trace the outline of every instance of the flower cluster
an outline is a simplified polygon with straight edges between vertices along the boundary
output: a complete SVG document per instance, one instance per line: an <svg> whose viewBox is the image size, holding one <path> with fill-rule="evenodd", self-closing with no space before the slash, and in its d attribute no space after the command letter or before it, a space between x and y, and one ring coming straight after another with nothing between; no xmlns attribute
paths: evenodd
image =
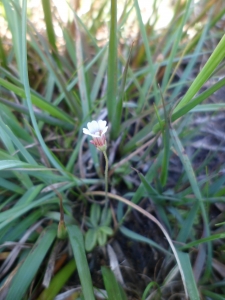
<svg viewBox="0 0 225 300"><path fill-rule="evenodd" d="M97 121L87 122L87 128L83 128L83 133L88 135L92 136L93 140L89 141L99 150L102 151L106 151L107 147L107 144L105 134L108 128L106 121L101 120Z"/></svg>

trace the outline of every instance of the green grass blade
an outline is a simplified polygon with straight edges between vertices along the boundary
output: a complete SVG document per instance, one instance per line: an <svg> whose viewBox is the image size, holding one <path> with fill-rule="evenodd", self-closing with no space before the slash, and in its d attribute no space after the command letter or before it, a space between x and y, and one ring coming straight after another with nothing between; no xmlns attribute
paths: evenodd
<svg viewBox="0 0 225 300"><path fill-rule="evenodd" d="M193 207L188 213L188 215L186 219L182 225L181 223L181 229L176 239L177 241L185 243L188 238L190 233L193 228L193 224L196 217L198 213L199 209L199 203L196 203Z"/></svg>
<svg viewBox="0 0 225 300"><path fill-rule="evenodd" d="M108 116L113 128L114 124L113 118L114 118L116 114L115 107L116 109L117 93L117 65L118 61L117 48L117 0L111 0L111 14L110 33L109 42L108 63L108 71L107 98L107 104Z"/></svg>
<svg viewBox="0 0 225 300"><path fill-rule="evenodd" d="M188 243L181 247L180 246L180 250L184 250L189 249L193 247L197 246L203 243L207 243L207 242L216 240L223 239L225 238L225 234L224 232L222 233L211 235L208 237L196 240L192 242Z"/></svg>
<svg viewBox="0 0 225 300"><path fill-rule="evenodd" d="M141 35L143 39L143 42L147 60L148 62L148 66L147 75L144 84L143 88L143 92L146 98L149 92L149 88L152 84L153 86L153 90L155 97L155 103L158 104L159 100L159 95L157 91L158 91L155 75L156 71L155 65L153 63L152 55L150 46L149 45L149 39L143 22L138 0L134 0L134 4L138 21L139 26ZM138 110L140 111L143 107L144 103L139 102L142 105L139 105Z"/></svg>
<svg viewBox="0 0 225 300"><path fill-rule="evenodd" d="M174 42L172 48L166 68L163 78L162 87L163 92L165 92L165 88L169 79L169 75L170 76L173 64L173 61L176 55L177 55L178 47L181 42L181 38L183 33L183 28L185 24L190 13L190 8L192 1L193 0L189 0L187 1L186 2L186 6L184 10L184 14L183 14L182 19L179 23L179 26L176 30L176 32L174 38Z"/></svg>
<svg viewBox="0 0 225 300"><path fill-rule="evenodd" d="M170 154L170 144L169 125L169 118L167 115L166 107L164 97L163 99L163 95L160 96L162 96L163 108L164 112L165 126L163 132L162 130L163 144L164 145L163 154L162 169L160 179L162 187L163 186L165 186L167 181L168 174L168 170Z"/></svg>
<svg viewBox="0 0 225 300"><path fill-rule="evenodd" d="M210 232L208 219L202 196L197 182L195 174L190 161L181 143L175 130L171 127L170 129L170 133L174 146L183 165L187 176L191 185L193 191L197 200L198 200L200 206L204 224L204 231L207 237L210 236ZM209 241L207 245L208 249L207 265L207 269L208 271L211 267L212 263L211 264L212 256L212 246L210 242Z"/></svg>
<svg viewBox="0 0 225 300"><path fill-rule="evenodd" d="M131 56L132 47L131 47L129 55L125 65L124 71L123 73L121 87L118 96L118 100L116 104L116 114L114 118L114 122L111 130L112 132L112 138L115 139L119 136L120 132L121 123L122 117L123 108L124 92L126 81L129 64Z"/></svg>
<svg viewBox="0 0 225 300"><path fill-rule="evenodd" d="M225 78L222 79L216 83L214 85L203 92L198 96L188 103L180 108L180 109L173 113L172 118L171 116L172 121L174 121L176 120L190 111L194 108L199 104L208 98L214 93L218 90L222 88L225 84Z"/></svg>
<svg viewBox="0 0 225 300"><path fill-rule="evenodd" d="M67 121L62 121L54 117L48 115L44 113L38 111L34 111L34 112L36 119L42 121L47 124L57 126L61 128L69 130L73 130L74 128L74 122L71 124L70 120L68 118ZM4 99L0 97L0 102L4 104L6 106L11 108L16 111L24 114L25 115L29 115L29 112L28 108L23 105L18 104ZM22 138L26 140L32 140L30 136L24 129L20 127L17 131L18 135ZM14 121L13 127L14 130L18 129L19 126L16 127ZM8 121L9 119L7 115L5 115L4 118L5 120L7 117ZM13 119L10 119L11 123L12 123ZM1 109L4 106L0 105ZM12 126L9 127L12 129ZM32 94L31 97L32 99Z"/></svg>
<svg viewBox="0 0 225 300"><path fill-rule="evenodd" d="M85 120L89 120L89 116L91 109L91 105L89 95L87 88L87 83L85 75L84 65L83 56L83 46L82 44L80 30L78 24L77 17L78 16L74 15L74 18L76 26L76 44L75 42L76 48L77 65L78 71L77 69L78 75L78 81L79 89L81 100L83 117Z"/></svg>
<svg viewBox="0 0 225 300"><path fill-rule="evenodd" d="M22 66L23 72L23 78L24 88L26 95L27 104L29 109L30 115L35 132L42 148L48 158L55 168L63 172L64 168L63 167L51 152L48 147L47 147L41 134L34 114L30 92L27 64L27 48L26 35L27 29L26 31L27 21L27 0L23 0L22 13L22 21L23 19L22 26L22 52L23 62Z"/></svg>
<svg viewBox="0 0 225 300"><path fill-rule="evenodd" d="M36 274L40 268L40 267L56 236L57 228L56 226L51 226L53 227L48 228L42 233L32 249L19 269L14 277L8 293L6 299L6 300L17 299L23 299L23 298Z"/></svg>
<svg viewBox="0 0 225 300"><path fill-rule="evenodd" d="M51 281L49 287L45 289L37 299L37 300L41 300L54 299L63 287L75 270L76 269L76 265L74 261L75 260L72 260L63 267L54 277Z"/></svg>
<svg viewBox="0 0 225 300"><path fill-rule="evenodd" d="M7 68L7 57L5 51L3 47L3 40L1 36L0 39L0 62L2 63L0 63L3 68Z"/></svg>
<svg viewBox="0 0 225 300"><path fill-rule="evenodd" d="M225 298L225 294L221 295L213 292L211 291L209 291L205 289L203 291L202 289L202 294L206 296L207 298L205 299L220 300L224 300Z"/></svg>
<svg viewBox="0 0 225 300"><path fill-rule="evenodd" d="M120 230L122 234L128 237L133 240L140 242L143 242L149 245L151 246L149 247L154 247L159 250L166 254L167 255L171 255L171 253L157 244L157 243L152 240L137 233L132 231L127 228L123 226L121 226L119 230Z"/></svg>
<svg viewBox="0 0 225 300"><path fill-rule="evenodd" d="M0 117L0 122L1 130L4 131L14 144L23 156L28 163L34 165L34 166L38 164L36 162L30 154L22 144L19 140L13 133L8 126L6 126Z"/></svg>
<svg viewBox="0 0 225 300"><path fill-rule="evenodd" d="M74 120L67 114L58 108L54 106L50 103L45 100L41 97L31 93L30 96L32 103L42 110L45 111L51 115L58 118L62 120L71 123L69 124L74 124ZM27 97L26 96L26 91L22 88L15 85L1 78L0 79L0 85L13 92L17 95L23 98Z"/></svg>
<svg viewBox="0 0 225 300"><path fill-rule="evenodd" d="M3 0L4 8L5 8L6 16L9 26L10 31L12 35L13 45L16 58L16 60L20 76L21 78L22 74L22 65L21 56L22 46L22 42L20 38L21 20L21 18L19 14L19 10L14 6L18 6L19 1L13 1Z"/></svg>
<svg viewBox="0 0 225 300"><path fill-rule="evenodd" d="M193 82L183 98L181 100L174 110L171 118L173 121L186 112L205 99L207 91L206 91L200 96L195 99L195 102L190 102L192 99L201 88L203 85L210 77L219 65L225 56L225 35L224 35L208 60L198 75ZM153 128L153 132L158 132L160 130L161 126L160 124L156 124ZM220 83L219 82L216 84L216 88L219 88ZM208 90L208 92L213 90L213 87ZM180 113L176 115L177 112L178 113L179 112ZM174 114L176 117L175 119ZM186 107L186 109L183 108ZM201 96L204 95L203 97ZM191 106L186 106L189 105Z"/></svg>
<svg viewBox="0 0 225 300"><path fill-rule="evenodd" d="M116 279L114 274L113 273L108 267L102 266L101 269L102 274L104 282L105 287L107 292L108 299L111 300L126 300L127 298L124 291L122 289Z"/></svg>
<svg viewBox="0 0 225 300"><path fill-rule="evenodd" d="M14 184L14 183L2 178L0 178L0 186L6 190L11 191L12 191L16 194L23 194L25 190L21 187L16 184Z"/></svg>
<svg viewBox="0 0 225 300"><path fill-rule="evenodd" d="M185 95L180 102L176 107L174 111L174 113L187 104L194 96L200 89L206 81L207 81L218 66L220 62L224 59L225 55L225 35L224 35L208 60L190 87Z"/></svg>
<svg viewBox="0 0 225 300"><path fill-rule="evenodd" d="M200 300L199 291L198 293L198 288L197 288L191 264L189 255L186 253L182 253L184 252L177 251L178 256L180 260L181 265L183 270L188 293L190 300Z"/></svg>
<svg viewBox="0 0 225 300"><path fill-rule="evenodd" d="M80 230L77 226L73 225L69 225L67 226L68 234L69 238L73 252L75 259L79 276L82 288L83 296L84 294L84 299L93 300L95 300L93 289L90 272L89 269L85 252L84 243L82 234Z"/></svg>
<svg viewBox="0 0 225 300"><path fill-rule="evenodd" d="M42 0L42 5L44 13L44 17L46 26L47 34L50 45L53 52L53 56L56 60L59 68L61 66L60 62L57 56L57 51L55 34L53 26L53 23L51 9L51 5L50 0Z"/></svg>

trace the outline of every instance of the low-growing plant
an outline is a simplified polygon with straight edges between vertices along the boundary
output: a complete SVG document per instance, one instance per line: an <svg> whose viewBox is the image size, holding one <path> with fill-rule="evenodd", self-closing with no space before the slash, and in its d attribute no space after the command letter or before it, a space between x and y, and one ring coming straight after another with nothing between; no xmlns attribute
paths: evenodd
<svg viewBox="0 0 225 300"><path fill-rule="evenodd" d="M178 0L174 5L158 0L149 1L144 11L139 0L121 2L113 0L90 1L90 10L82 10L82 2L61 1L62 8L58 9L53 1L3 0L0 4L1 31L0 36L0 197L0 299L107 299L111 300L136 299L224 299L224 193L224 106L223 99L225 82L224 75L225 40L223 28L225 9L224 0ZM159 28L160 21L165 20L164 11L171 19ZM61 16L63 10L67 15Z"/></svg>

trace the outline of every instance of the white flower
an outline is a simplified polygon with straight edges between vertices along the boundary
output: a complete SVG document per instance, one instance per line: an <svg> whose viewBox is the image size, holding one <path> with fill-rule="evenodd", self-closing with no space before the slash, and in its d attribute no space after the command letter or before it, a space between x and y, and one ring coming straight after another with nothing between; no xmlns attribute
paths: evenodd
<svg viewBox="0 0 225 300"><path fill-rule="evenodd" d="M87 128L83 128L83 132L84 134L92 136L93 140L89 141L96 146L99 150L104 151L106 150L107 146L105 134L108 128L108 126L106 126L107 122L102 120L98 120L100 121L96 121L88 122L87 124L88 130Z"/></svg>

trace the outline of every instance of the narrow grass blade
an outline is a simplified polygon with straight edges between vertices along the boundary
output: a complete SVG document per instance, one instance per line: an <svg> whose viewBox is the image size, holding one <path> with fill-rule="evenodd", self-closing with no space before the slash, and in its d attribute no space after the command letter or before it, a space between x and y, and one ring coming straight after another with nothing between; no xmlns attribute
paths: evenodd
<svg viewBox="0 0 225 300"><path fill-rule="evenodd" d="M19 140L13 133L8 126L5 125L1 118L0 117L0 122L1 130L4 131L6 135L10 138L13 143L17 148L23 156L28 163L34 165L34 166L37 165L36 161L34 159L22 144Z"/></svg>
<svg viewBox="0 0 225 300"><path fill-rule="evenodd" d="M165 236L172 250L178 266L181 276L184 287L186 297L188 297L187 285L185 279L183 270L182 265L180 261L179 257L177 253L177 249L175 248L171 238L170 237L167 231L161 223L151 214L137 205L126 199L120 196L112 194L113 193L108 193L108 197L122 202L131 207L145 216L155 223L161 230ZM105 193L100 191L95 191L93 192L87 192L86 195L98 195L105 196Z"/></svg>
<svg viewBox="0 0 225 300"><path fill-rule="evenodd" d="M60 291L64 286L67 281L76 269L76 265L74 261L75 260L72 260L57 273L51 281L49 287L43 291L39 297L38 296L37 300L41 300L54 299Z"/></svg>
<svg viewBox="0 0 225 300"><path fill-rule="evenodd" d="M173 113L172 118L171 116L172 121L174 121L176 120L190 111L194 108L199 104L208 98L214 93L218 90L222 88L225 84L225 78L223 78L212 86L196 97L191 101L185 105L180 108L180 109Z"/></svg>
<svg viewBox="0 0 225 300"><path fill-rule="evenodd" d="M205 289L203 291L202 289L202 294L206 296L207 298L205 299L220 300L224 300L225 298L225 294L221 295L218 294L211 291L209 291Z"/></svg>
<svg viewBox="0 0 225 300"><path fill-rule="evenodd" d="M166 106L165 101L163 97L162 92L161 94L163 105L164 117L165 123L165 127L163 131L162 132L164 149L163 150L164 155L163 153L162 169L160 179L162 186L165 186L167 181L168 174L168 170L170 153L170 144L169 125L169 116L167 116ZM161 90L160 91L161 93Z"/></svg>
<svg viewBox="0 0 225 300"><path fill-rule="evenodd" d="M0 186L6 190L11 191L12 191L16 194L23 194L25 190L23 190L25 189L21 187L14 183L2 178L0 178Z"/></svg>
<svg viewBox="0 0 225 300"><path fill-rule="evenodd" d="M155 247L157 249L161 251L167 255L171 255L171 253L167 250L163 248L156 243L150 239L132 231L129 229L123 226L121 226L119 230L121 231L121 233L131 239L139 242L143 242L151 246L151 247Z"/></svg>
<svg viewBox="0 0 225 300"><path fill-rule="evenodd" d="M143 40L144 47L148 64L148 68L147 75L145 80L143 89L145 97L146 97L149 91L151 85L153 85L153 89L155 97L155 103L158 104L159 100L159 95L157 91L157 85L155 76L156 70L155 66L153 63L152 55L150 46L149 45L149 38L146 31L145 26L143 22L141 13L138 0L134 0L134 4L141 35ZM140 112L143 107L144 103L139 102L141 103L140 104L138 108Z"/></svg>
<svg viewBox="0 0 225 300"><path fill-rule="evenodd" d="M19 1L13 1L3 0L2 2L4 5L5 10L8 23L11 34L12 34L13 46L16 58L19 74L20 78L22 75L22 63L21 59L22 43L20 38L21 20L19 13L20 10L14 8L13 6L18 5Z"/></svg>
<svg viewBox="0 0 225 300"><path fill-rule="evenodd" d="M162 87L163 92L165 92L165 89L170 76L173 64L173 61L176 55L177 55L178 47L181 42L181 40L183 32L183 28L185 24L190 13L190 8L192 1L193 0L190 0L186 1L186 4L182 18L180 22L177 22L179 25L177 29L173 40L175 40L174 41L171 52L170 53L169 58L163 78Z"/></svg>
<svg viewBox="0 0 225 300"><path fill-rule="evenodd" d="M200 296L198 290L195 280L194 275L192 270L192 266L190 260L189 254L178 251L177 252L178 256L180 260L180 261L183 271L186 284L188 293L190 300L200 300Z"/></svg>
<svg viewBox="0 0 225 300"><path fill-rule="evenodd" d="M157 195L159 196L158 192L152 187L151 186L143 175L139 171L138 174L145 188L149 195L152 199L155 205L155 209L156 209L158 215L164 223L169 231L170 232L171 232L171 228L170 223L167 216L164 205L163 206L162 201L157 199ZM154 190L157 194L153 194Z"/></svg>
<svg viewBox="0 0 225 300"><path fill-rule="evenodd" d="M80 93L82 108L83 118L84 118L89 120L89 116L91 109L91 105L89 96L87 88L87 83L85 75L84 67L83 54L83 48L80 31L78 24L77 17L75 13L74 15L74 19L76 26L76 42L75 44L76 48L77 66L79 91Z"/></svg>
<svg viewBox="0 0 225 300"><path fill-rule="evenodd" d="M194 193L196 197L199 202L201 208L204 221L206 227L208 228L208 221L202 197L196 178L195 174L190 161L183 147L175 130L171 127L170 130L170 134L175 148L181 161L182 162L186 172L186 174L189 180ZM208 230L208 236L209 234L209 228Z"/></svg>
<svg viewBox="0 0 225 300"><path fill-rule="evenodd" d="M210 235L210 232L208 219L205 207L203 201L202 197L196 178L195 174L190 161L181 143L175 130L171 127L170 129L170 133L174 146L183 165L190 183L193 191L198 201L200 206L204 224L204 230L207 237L211 236ZM212 246L210 242L207 243L208 251L207 262L207 266L206 270L210 269L212 265L211 260L212 262Z"/></svg>
<svg viewBox="0 0 225 300"><path fill-rule="evenodd" d="M51 115L58 118L62 120L71 123L69 124L74 124L74 122L72 118L67 114L58 108L54 106L50 103L45 100L40 96L31 93L30 96L32 103L42 110L45 111ZM26 96L26 93L24 89L13 84L9 82L4 79L0 78L0 85L13 92L17 95L23 98L27 97Z"/></svg>
<svg viewBox="0 0 225 300"><path fill-rule="evenodd" d="M55 34L53 26L53 22L51 10L51 5L50 0L42 0L42 5L44 13L44 17L46 26L47 34L50 45L53 52L53 56L55 59L57 63L58 67L62 67L61 66L60 62L57 56L57 51Z"/></svg>
<svg viewBox="0 0 225 300"><path fill-rule="evenodd" d="M199 203L196 203L193 207L188 213L188 215L185 221L181 225L181 229L176 239L177 241L185 243L188 238L190 233L193 228L193 224L195 219L198 214L199 210Z"/></svg>
<svg viewBox="0 0 225 300"><path fill-rule="evenodd" d="M22 36L21 34L22 42L22 59L23 63L22 64L23 76L24 91L25 89L27 103L29 110L32 123L36 134L42 148L49 160L55 168L62 172L63 173L64 168L61 163L60 163L49 149L45 143L40 131L34 114L32 102L30 93L30 89L28 76L27 61L27 43L26 39L27 27L27 0L23 0L22 13Z"/></svg>
<svg viewBox="0 0 225 300"><path fill-rule="evenodd" d="M28 205L33 201L36 199L36 198L40 193L44 186L43 184L38 184L40 185L34 185L25 192L22 197L18 200L14 206L14 208L17 207L24 205Z"/></svg>
<svg viewBox="0 0 225 300"><path fill-rule="evenodd" d="M101 269L105 287L107 292L108 299L111 300L126 300L127 298L124 291L123 291L121 287L117 281L114 274L113 273L108 267L102 266Z"/></svg>
<svg viewBox="0 0 225 300"><path fill-rule="evenodd" d="M0 161L0 170L10 169L15 168L22 167L27 168L25 167L31 166L29 164L22 162L18 160L4 160Z"/></svg>
<svg viewBox="0 0 225 300"><path fill-rule="evenodd" d="M80 280L82 288L84 299L93 300L95 300L93 289L90 272L89 269L85 252L83 237L83 236L80 230L77 226L73 225L69 225L67 226L68 234L69 238L73 252L75 259Z"/></svg>
<svg viewBox="0 0 225 300"><path fill-rule="evenodd" d="M2 37L0 37L0 52L1 66L6 69L7 67L7 59L5 51L3 47L3 44Z"/></svg>
<svg viewBox="0 0 225 300"><path fill-rule="evenodd" d="M50 247L56 236L57 228L56 226L52 226L42 233L34 246L19 269L14 277L8 293L6 299L6 300L17 299L23 299L23 298L36 274L38 272L47 252L48 252Z"/></svg>
<svg viewBox="0 0 225 300"><path fill-rule="evenodd" d="M171 101L173 101L173 99L177 99L177 97L181 91L183 87L191 76L191 74L199 56L201 56L202 50L204 43L207 38L207 35L209 28L210 21L209 23L208 21L205 27L204 25L203 32L198 32L201 34L201 38L200 38L196 47L194 50L193 55L190 59L189 62L182 75L182 79L180 80L180 84L176 87L170 96ZM191 40L186 47L183 52L177 65L176 66L175 70L173 72L173 76L170 77L170 82L173 80L175 73L181 64L185 54L187 50L192 42L192 40ZM211 17L210 13L209 15L209 19Z"/></svg>
<svg viewBox="0 0 225 300"><path fill-rule="evenodd" d="M181 100L174 110L171 119L173 121L183 115L198 104L207 98L206 93L213 91L214 87L210 88L199 96L195 98L195 100L191 101L193 98L199 91L203 85L210 77L219 65L225 56L225 34L202 69L189 88L185 95ZM161 128L161 124L156 124L153 128L153 132L158 132ZM221 82L219 82L215 85L219 90Z"/></svg>
<svg viewBox="0 0 225 300"><path fill-rule="evenodd" d="M69 130L73 130L74 128L74 121L72 125L67 118L67 121L61 121L61 120L44 113L40 111L34 111L35 116L38 120L42 121L47 124L57 126L61 128ZM23 105L9 101L0 97L0 102L9 108L9 107L18 112L20 112L24 114L25 115L29 115L29 112L28 108ZM23 138L25 140L31 140L31 138L29 134L21 127L17 126L17 128L13 125L14 132L16 129L16 133L17 131L19 137ZM4 119L5 123L6 118L9 119L7 115L5 115ZM14 120L10 120L12 124L12 122ZM12 129L12 126L9 127ZM3 105L1 105L2 109Z"/></svg>
<svg viewBox="0 0 225 300"><path fill-rule="evenodd" d="M224 35L210 57L201 71L195 79L194 81L185 95L180 102L176 107L174 111L174 113L176 112L190 101L194 96L200 89L202 86L209 78L215 70L221 61L224 59L225 55L225 35Z"/></svg>
<svg viewBox="0 0 225 300"><path fill-rule="evenodd" d="M107 65L108 54L106 50L104 54L103 52L103 56L101 62L99 66L98 72L97 72L95 81L94 81L90 95L91 102L94 103L97 99L98 94L101 89L101 87L104 77L106 71Z"/></svg>
<svg viewBox="0 0 225 300"><path fill-rule="evenodd" d="M210 236L205 238L199 239L195 241L188 243L181 247L180 246L180 250L184 250L189 249L193 247L197 246L203 243L207 243L207 242L225 238L225 233L220 233L218 234L210 235Z"/></svg>
<svg viewBox="0 0 225 300"><path fill-rule="evenodd" d="M108 72L107 99L107 103L106 101L107 107L109 120L111 123L113 128L114 124L113 118L117 115L115 110L116 106L117 94L117 60L118 62L117 56L118 58L117 51L117 0L111 0L111 14L110 33L109 42L108 63Z"/></svg>
<svg viewBox="0 0 225 300"><path fill-rule="evenodd" d="M114 121L111 131L112 129L112 138L115 139L119 136L120 132L121 123L123 107L124 93L128 69L131 56L132 46L130 50L130 51L125 67L123 74L121 86L120 90L118 94L118 100L116 104L116 112L115 110L116 116L114 117Z"/></svg>

